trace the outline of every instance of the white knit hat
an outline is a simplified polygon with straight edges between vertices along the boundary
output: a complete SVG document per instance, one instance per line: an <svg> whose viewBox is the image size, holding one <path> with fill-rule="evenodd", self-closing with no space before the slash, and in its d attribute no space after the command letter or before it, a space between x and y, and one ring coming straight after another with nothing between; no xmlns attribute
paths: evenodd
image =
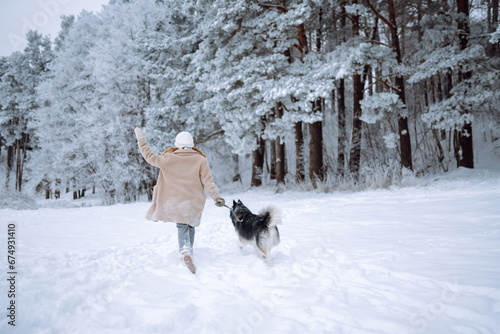
<svg viewBox="0 0 500 334"><path fill-rule="evenodd" d="M194 145L193 138L191 134L187 132L180 132L176 137L175 142L175 146L178 148L183 148L185 147L190 148L194 147Z"/></svg>

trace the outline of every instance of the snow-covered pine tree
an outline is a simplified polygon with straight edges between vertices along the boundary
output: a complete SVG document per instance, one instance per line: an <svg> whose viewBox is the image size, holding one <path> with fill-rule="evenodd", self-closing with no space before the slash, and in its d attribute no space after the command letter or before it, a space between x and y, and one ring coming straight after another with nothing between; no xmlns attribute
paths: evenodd
<svg viewBox="0 0 500 334"><path fill-rule="evenodd" d="M259 4L245 1L215 1L209 8L202 24L204 29L199 46L192 60L197 78L197 89L208 94L204 106L217 118L225 134L226 141L231 144L235 153L242 154L253 152L255 166L254 185L258 183L262 169L259 165L262 160L257 156L260 151L267 120L273 116L276 104L284 101L272 93L278 91L280 77L287 73L288 60L284 53L292 43L287 43L287 35L282 29L287 28L279 10L270 10ZM265 136L271 139L278 134L274 133Z"/></svg>
<svg viewBox="0 0 500 334"><path fill-rule="evenodd" d="M498 96L494 87L498 85L498 57L487 58L484 51L488 49L487 21L482 20L486 15L486 9L481 7L480 3L472 2L476 15L469 17L471 30L470 34L474 36L485 36L468 39L466 48L461 48L460 33L458 21L467 17L455 14L450 7L445 6L441 8L426 8L426 12L421 21L421 40L416 51L409 60L414 66L410 67L411 75L408 81L412 85L415 92L423 97L425 107L421 116L423 121L432 128L432 139L435 143L436 153L429 154L433 165L440 165L443 170L449 170L449 160L456 160L458 165L464 151L458 135L463 129L465 125L470 124L474 120L479 120L490 127L495 127L494 115L498 112L498 107L493 101ZM471 139L468 134L473 134L467 130L464 139ZM470 78L464 78L462 73L471 73ZM469 164L473 158L469 155ZM425 141L425 135L420 141Z"/></svg>
<svg viewBox="0 0 500 334"><path fill-rule="evenodd" d="M3 64L2 77L0 83L0 102L1 110L0 125L2 129L3 144L7 147L6 187L10 187L11 173L15 164L15 189L21 192L24 179L24 172L28 150L36 148L37 140L35 133L35 115L40 105L36 93L36 89L48 70L49 64L52 60L53 56L50 39L41 35L35 31L29 31L26 35L28 43L23 52L16 52L9 56Z"/></svg>
<svg viewBox="0 0 500 334"><path fill-rule="evenodd" d="M395 54L398 65L402 65L402 54L400 45L396 10L394 0L387 0L387 17L381 14L373 5L369 0L367 0L367 4L376 16L389 27L391 37L390 42L392 49ZM398 120L398 132L400 148L400 161L402 166L411 170L413 169L412 154L410 135L406 110L404 107L400 113ZM394 81L395 83L395 90L404 106L406 103L405 86L403 76L401 73L396 73Z"/></svg>
<svg viewBox="0 0 500 334"><path fill-rule="evenodd" d="M54 60L49 68L50 74L48 78L38 86L38 97L43 102L37 113L38 126L37 133L40 139L40 148L35 152L31 165L33 182L37 183L46 179L54 185L58 179L62 185L66 185L66 190L74 193L88 185L93 185L98 170L95 157L91 155L95 150L99 150L103 145L89 142L88 138L95 135L91 119L92 115L91 100L95 93L95 83L92 76L93 65L89 60L89 55L97 40L103 24L99 16L83 11L75 22L69 17L62 22L67 27L62 30L58 37L57 49Z"/></svg>
<svg viewBox="0 0 500 334"><path fill-rule="evenodd" d="M101 30L102 37L97 40L89 55L89 62L93 64L92 75L95 81L95 91L89 102L90 114L88 120L92 135L87 138L88 144L98 148L89 153L96 162L96 181L104 188L105 200L111 202L115 201L126 202L137 199L140 189L149 181L148 174L137 168L137 162L145 164L138 151L137 143L133 131L134 127L143 125L145 110L152 104L152 81L145 61L143 36L155 29L160 19L164 17L163 4L150 0L148 1L118 2L105 8L99 16L105 24Z"/></svg>
<svg viewBox="0 0 500 334"><path fill-rule="evenodd" d="M470 119L463 122L461 129L455 131L454 139L455 145L455 154L457 161L457 167L461 167L474 168L473 137L471 120ZM457 10L458 14L457 21L458 25L460 50L463 51L467 48L470 34L469 11L469 0L456 0ZM472 73L470 70L459 70L458 75L458 82L470 80ZM468 114L470 113L464 105L460 113Z"/></svg>

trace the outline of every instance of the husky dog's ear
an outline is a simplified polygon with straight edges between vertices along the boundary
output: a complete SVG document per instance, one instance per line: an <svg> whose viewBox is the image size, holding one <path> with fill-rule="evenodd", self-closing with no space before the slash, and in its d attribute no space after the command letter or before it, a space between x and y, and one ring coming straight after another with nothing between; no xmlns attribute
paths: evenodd
<svg viewBox="0 0 500 334"><path fill-rule="evenodd" d="M238 200L238 204L242 205L243 203L242 204L241 200Z"/></svg>
<svg viewBox="0 0 500 334"><path fill-rule="evenodd" d="M233 206L236 206L237 204L233 199Z"/></svg>

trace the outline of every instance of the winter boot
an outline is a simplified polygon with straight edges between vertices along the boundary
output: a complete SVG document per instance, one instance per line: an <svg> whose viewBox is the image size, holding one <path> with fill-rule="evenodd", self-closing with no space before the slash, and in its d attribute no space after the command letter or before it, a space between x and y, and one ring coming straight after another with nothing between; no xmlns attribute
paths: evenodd
<svg viewBox="0 0 500 334"><path fill-rule="evenodd" d="M186 265L190 271L194 274L196 273L196 268L192 261L191 255L189 251L189 250L185 249L187 250L182 250L180 253L180 258Z"/></svg>

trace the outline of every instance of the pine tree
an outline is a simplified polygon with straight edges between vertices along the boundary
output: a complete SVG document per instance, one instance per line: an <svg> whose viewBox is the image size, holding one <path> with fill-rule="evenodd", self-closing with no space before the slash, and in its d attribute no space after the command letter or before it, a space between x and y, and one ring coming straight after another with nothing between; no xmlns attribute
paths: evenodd
<svg viewBox="0 0 500 334"><path fill-rule="evenodd" d="M457 167L461 167L474 168L473 142L472 125L470 121L466 121L461 130L455 130L454 140L455 144L455 154L457 161ZM460 50L466 50L470 33L469 18L469 4L468 0L456 0L458 15L459 13L458 21L458 25L460 44ZM458 75L460 81L464 80L465 81L470 79L472 75L471 71L460 71ZM469 111L462 111L466 113Z"/></svg>
<svg viewBox="0 0 500 334"><path fill-rule="evenodd" d="M394 4L394 0L387 0L388 18L384 17L371 3L369 0L367 0L367 4L372 10L376 16L388 26L391 34L391 45L396 57L398 64L402 64L402 57L399 39L395 5ZM399 115L398 121L399 139L400 144L401 164L402 166L411 170L413 169L411 143L407 116L404 112ZM395 79L395 91L398 95L404 105L406 104L405 86L402 74L397 73Z"/></svg>
<svg viewBox="0 0 500 334"><path fill-rule="evenodd" d="M28 150L35 148L38 140L35 135L36 121L36 114L39 107L39 103L36 93L37 86L43 79L53 58L50 39L41 35L35 31L29 31L26 36L28 43L23 52L16 52L8 57L0 85L0 103L2 107L3 121L2 128L6 130L4 138L8 153L7 164L7 188L9 185L12 171L15 164L15 189L21 192L24 179L24 173Z"/></svg>

